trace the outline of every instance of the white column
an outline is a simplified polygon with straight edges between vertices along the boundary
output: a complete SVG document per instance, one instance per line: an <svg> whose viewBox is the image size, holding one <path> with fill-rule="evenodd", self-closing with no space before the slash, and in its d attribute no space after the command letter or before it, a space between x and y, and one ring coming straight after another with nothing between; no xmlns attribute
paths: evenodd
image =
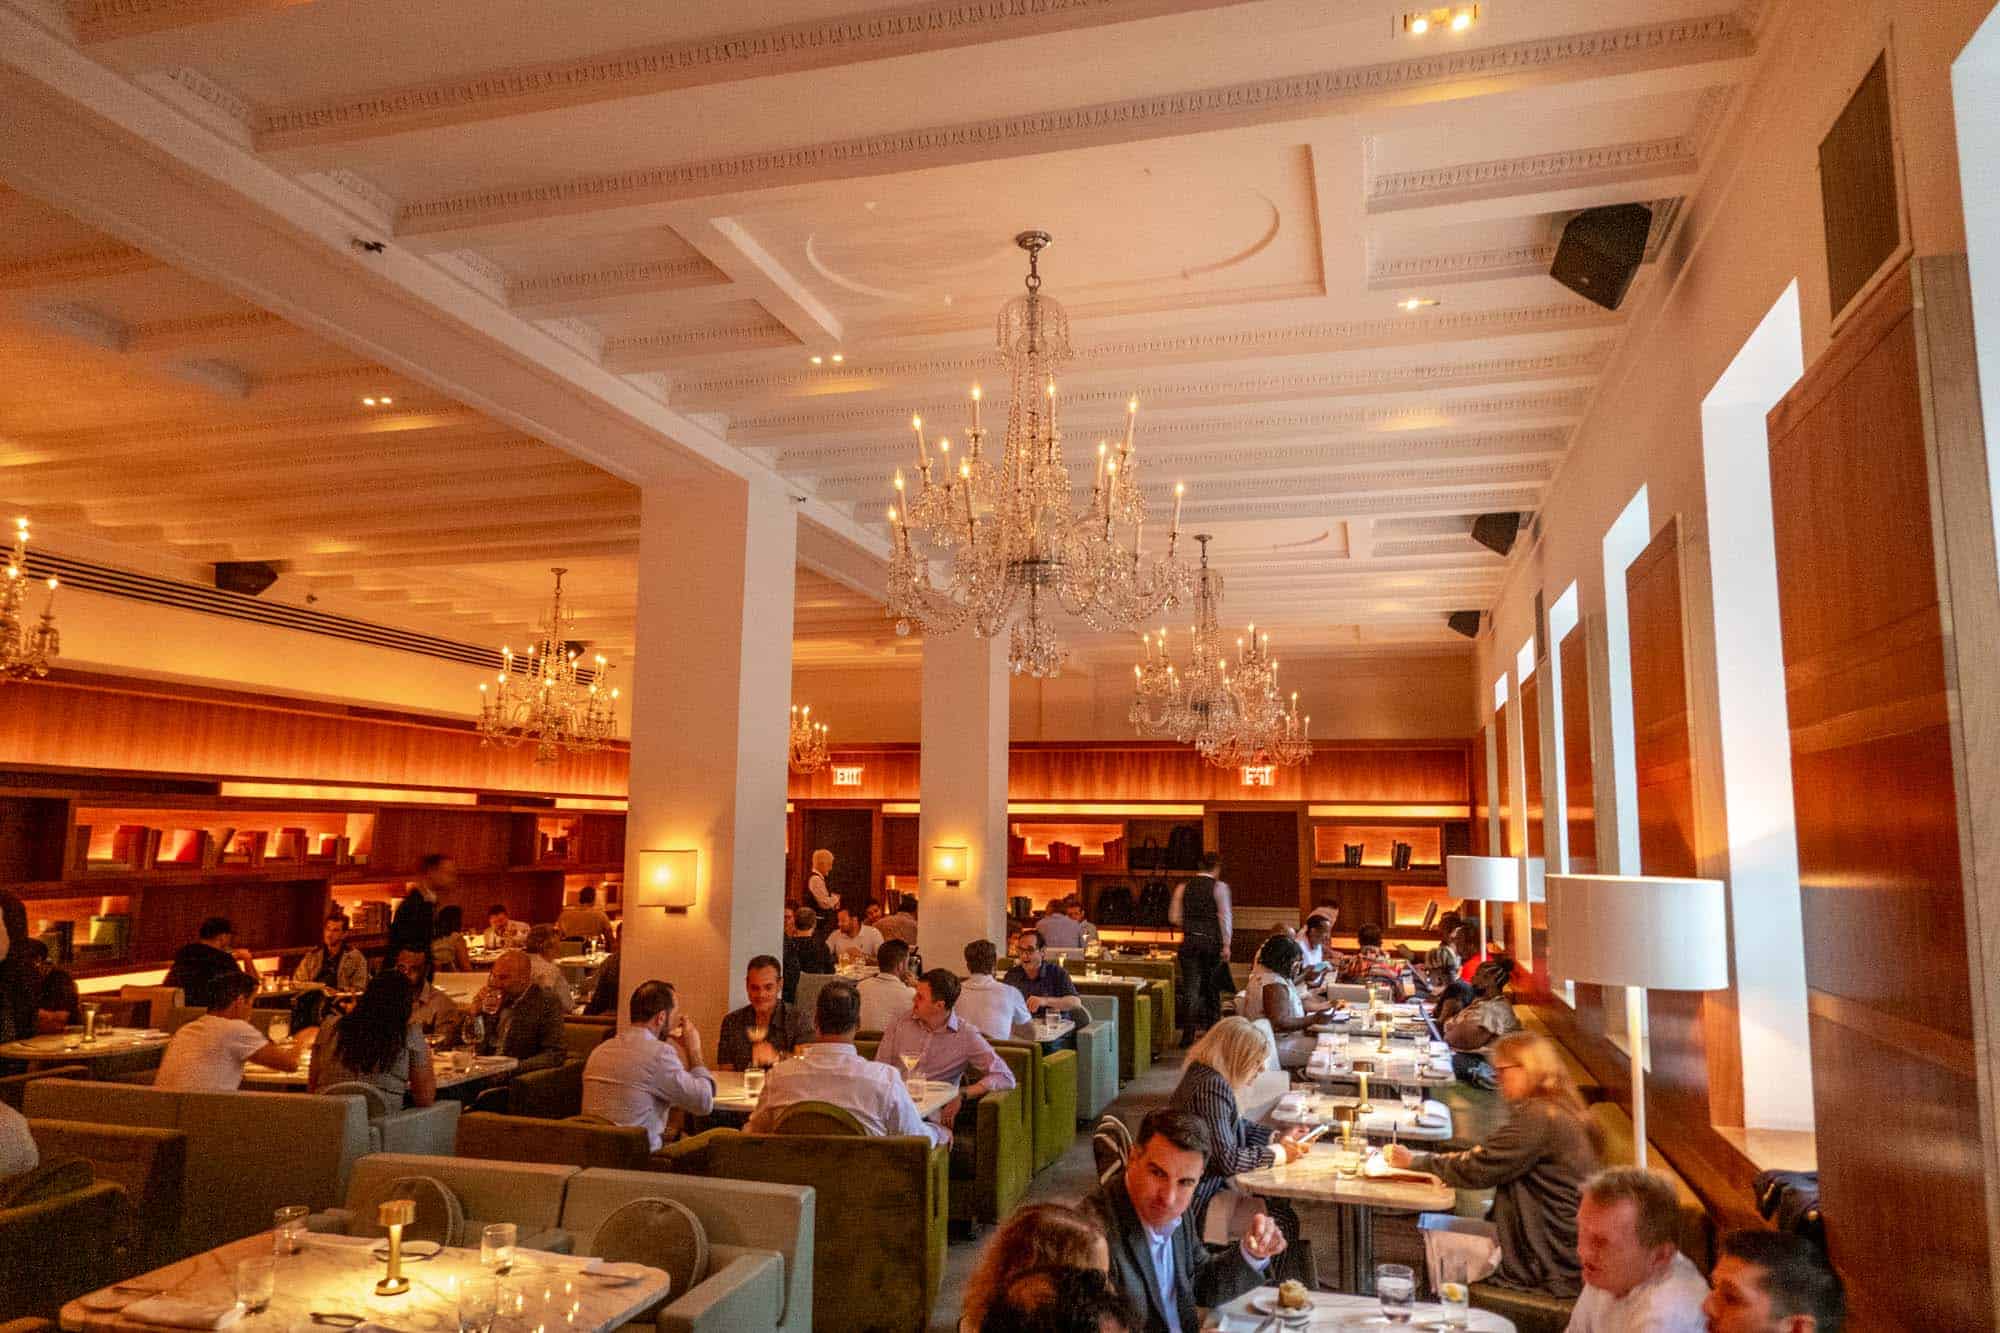
<svg viewBox="0 0 2000 1333"><path fill-rule="evenodd" d="M789 703L797 528L795 507L777 482L718 477L657 484L643 492L635 663L631 675L632 725L620 1011L638 983L655 978L673 982L711 1052L721 1016L738 1003L745 962L757 953L780 953L784 886L787 708ZM642 850L697 850L697 901L685 915L647 906L638 863Z"/></svg>
<svg viewBox="0 0 2000 1333"><path fill-rule="evenodd" d="M920 946L927 966L962 970L964 945L977 938L989 939L1005 953L1009 686L1005 639L988 640L964 632L926 637L923 648L921 721ZM963 844L968 854L967 878L954 888L930 879L934 847Z"/></svg>

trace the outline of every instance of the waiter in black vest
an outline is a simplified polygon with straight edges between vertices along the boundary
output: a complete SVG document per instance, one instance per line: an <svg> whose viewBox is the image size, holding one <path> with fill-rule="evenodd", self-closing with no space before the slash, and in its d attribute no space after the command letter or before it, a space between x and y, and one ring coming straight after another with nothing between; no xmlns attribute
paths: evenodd
<svg viewBox="0 0 2000 1333"><path fill-rule="evenodd" d="M1232 918L1230 889L1219 877L1220 855L1205 852L1199 863L1200 872L1176 888L1169 907L1169 921L1183 930L1179 954L1181 978L1179 993L1183 1008L1180 1020L1183 1043L1189 1043L1221 1018L1221 991L1218 985L1218 970L1229 958Z"/></svg>

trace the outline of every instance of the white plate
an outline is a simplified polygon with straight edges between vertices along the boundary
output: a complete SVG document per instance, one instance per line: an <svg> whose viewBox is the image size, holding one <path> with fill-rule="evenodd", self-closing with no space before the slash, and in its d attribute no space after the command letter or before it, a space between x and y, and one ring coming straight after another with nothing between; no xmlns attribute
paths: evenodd
<svg viewBox="0 0 2000 1333"><path fill-rule="evenodd" d="M1255 1293L1247 1302L1248 1309L1258 1314L1277 1317L1283 1322L1304 1325L1313 1318L1313 1309L1310 1305L1304 1308L1288 1309L1280 1305L1277 1291Z"/></svg>
<svg viewBox="0 0 2000 1333"><path fill-rule="evenodd" d="M86 1294L78 1299L78 1304L91 1311L106 1312L117 1311L142 1299L161 1294L158 1290L150 1289L142 1290L111 1287Z"/></svg>
<svg viewBox="0 0 2000 1333"><path fill-rule="evenodd" d="M405 1240L402 1245L402 1258L407 1261L423 1261L436 1257L442 1248L437 1242L424 1240ZM386 1241L376 1244L371 1250L371 1256L378 1260L386 1260L388 1256L388 1247Z"/></svg>

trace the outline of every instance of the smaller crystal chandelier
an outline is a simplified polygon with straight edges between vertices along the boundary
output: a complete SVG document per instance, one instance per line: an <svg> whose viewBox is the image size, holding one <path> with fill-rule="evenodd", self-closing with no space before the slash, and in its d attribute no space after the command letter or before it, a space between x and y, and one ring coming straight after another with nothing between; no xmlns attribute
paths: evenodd
<svg viewBox="0 0 2000 1333"><path fill-rule="evenodd" d="M823 723L813 723L810 718L811 706L792 705L790 711L788 760L791 771L801 774L810 774L825 766L829 759L827 740L828 726Z"/></svg>
<svg viewBox="0 0 2000 1333"><path fill-rule="evenodd" d="M60 655L60 636L53 617L53 603L58 579L52 575L45 580L48 594L37 626L29 627L24 609L30 577L26 570L26 551L29 538L28 519L18 517L13 548L5 571L4 590L0 590L0 682L46 677L51 659Z"/></svg>
<svg viewBox="0 0 2000 1333"><path fill-rule="evenodd" d="M552 762L565 752L599 749L615 734L615 704L620 692L608 686L610 670L603 655L594 656L594 670L586 674L573 643L574 616L563 606L562 576L568 571L555 567L555 594L527 657L518 659L509 647L502 647L503 666L494 689L481 682L480 743L512 747L531 740L535 744L535 762Z"/></svg>

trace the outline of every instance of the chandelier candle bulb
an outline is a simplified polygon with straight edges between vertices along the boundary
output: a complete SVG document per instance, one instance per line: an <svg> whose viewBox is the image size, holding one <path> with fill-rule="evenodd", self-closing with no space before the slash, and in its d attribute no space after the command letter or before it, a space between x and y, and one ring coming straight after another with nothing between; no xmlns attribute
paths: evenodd
<svg viewBox="0 0 2000 1333"><path fill-rule="evenodd" d="M976 384L971 388L972 416L972 427L975 432L981 428L980 409L982 394L980 386Z"/></svg>
<svg viewBox="0 0 2000 1333"><path fill-rule="evenodd" d="M1138 405L1136 397L1128 400L1127 409L1128 416L1126 432L1122 451L1126 456L1132 452L1134 445L1134 430Z"/></svg>

